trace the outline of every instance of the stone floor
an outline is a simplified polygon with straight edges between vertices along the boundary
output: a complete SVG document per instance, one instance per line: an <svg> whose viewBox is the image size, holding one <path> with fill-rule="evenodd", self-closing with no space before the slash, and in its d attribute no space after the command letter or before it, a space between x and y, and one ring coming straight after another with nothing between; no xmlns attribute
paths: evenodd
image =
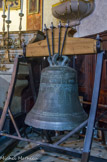
<svg viewBox="0 0 107 162"><path fill-rule="evenodd" d="M52 153L44 152L44 150L40 150L40 151L35 152L30 155L26 157L24 157L18 156L18 162L33 162L31 161L38 162L80 162L80 159L74 158L70 156L62 155L63 154ZM12 151L7 155L5 155L1 161L7 162L8 160L13 161L15 160L15 156L19 155L24 152L36 146L37 145L32 143L20 141ZM91 154L91 155L106 159L107 159L107 145L102 145L102 143L94 140L93 143ZM83 143L84 139L83 138L79 139L77 134L74 137L70 138L60 146L63 146L70 147L77 150L83 150ZM28 134L28 137L34 140L40 141L41 139L41 137L37 135L37 134L33 132ZM57 141L59 137L59 139L64 135L62 135L58 137L54 137L53 139L55 142L57 138Z"/></svg>

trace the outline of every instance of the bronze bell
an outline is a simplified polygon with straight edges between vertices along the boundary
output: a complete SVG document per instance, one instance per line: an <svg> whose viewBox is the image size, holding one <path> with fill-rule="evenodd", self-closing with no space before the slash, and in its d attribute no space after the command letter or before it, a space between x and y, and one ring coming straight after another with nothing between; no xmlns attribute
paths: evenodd
<svg viewBox="0 0 107 162"><path fill-rule="evenodd" d="M58 55L57 54L53 56L52 60L48 58L48 60L50 64L50 66L42 70L41 77L40 86L37 100L34 106L31 111L27 114L25 121L26 124L33 127L42 129L51 130L59 130L57 131L71 130L76 127L85 120L87 119L87 116L80 103L78 95L77 72L72 68L68 66L68 64L69 60L67 56L62 56L62 60L56 60L58 59Z"/></svg>

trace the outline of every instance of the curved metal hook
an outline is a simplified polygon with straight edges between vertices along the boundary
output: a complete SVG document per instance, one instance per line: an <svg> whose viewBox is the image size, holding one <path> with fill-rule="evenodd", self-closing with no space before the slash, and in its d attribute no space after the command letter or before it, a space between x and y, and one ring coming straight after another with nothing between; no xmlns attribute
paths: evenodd
<svg viewBox="0 0 107 162"><path fill-rule="evenodd" d="M48 57L48 62L51 67L52 65L52 61L50 57Z"/></svg>
<svg viewBox="0 0 107 162"><path fill-rule="evenodd" d="M66 56L62 56L61 58L58 54L54 54L52 57L52 60L49 56L48 59L48 61L50 66L68 66L68 65L70 61L68 57Z"/></svg>

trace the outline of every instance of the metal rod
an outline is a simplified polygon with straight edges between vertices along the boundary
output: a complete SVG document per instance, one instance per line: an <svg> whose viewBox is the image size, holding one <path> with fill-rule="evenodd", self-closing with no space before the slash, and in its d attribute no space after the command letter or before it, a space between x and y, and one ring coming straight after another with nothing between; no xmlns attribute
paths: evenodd
<svg viewBox="0 0 107 162"><path fill-rule="evenodd" d="M46 24L44 24L44 28L45 26L44 30L46 31L46 36L48 48L49 56L51 59L51 54L49 42L48 34L47 30L48 30L46 26Z"/></svg>
<svg viewBox="0 0 107 162"><path fill-rule="evenodd" d="M16 162L18 161L20 157L27 157L35 152L40 150L43 149L48 152L54 152L62 154L69 155L74 157L81 158L81 153L79 151L70 149L71 148L64 148L59 146L57 147L52 146L54 145L49 145L47 146L44 144L36 146L35 147L26 151L22 153L17 155L18 156L13 157L15 156L10 156L12 157L16 160L13 161ZM92 160L94 162L106 162L106 159L103 159L98 157L90 156L90 160ZM11 160L8 160L8 162L11 162Z"/></svg>
<svg viewBox="0 0 107 162"><path fill-rule="evenodd" d="M69 22L68 22L65 27L66 27L65 32L64 38L61 51L61 58L62 56L63 50L65 42L68 29L69 25Z"/></svg>
<svg viewBox="0 0 107 162"><path fill-rule="evenodd" d="M61 21L60 21L58 26L59 30L59 36L58 49L58 54L60 57L60 44L61 34L61 30L62 24L61 26Z"/></svg>
<svg viewBox="0 0 107 162"><path fill-rule="evenodd" d="M54 144L54 145L58 145L64 142L65 141L75 133L85 126L88 122L88 120L85 121L73 130L61 139Z"/></svg>
<svg viewBox="0 0 107 162"><path fill-rule="evenodd" d="M85 101L81 101L81 103L89 105L91 105L91 102ZM98 105L98 106L103 108L107 108L107 105L99 104Z"/></svg>
<svg viewBox="0 0 107 162"><path fill-rule="evenodd" d="M36 101L36 93L35 86L34 82L33 71L31 63L28 64L29 70L29 74L30 78L29 76L30 80L30 83L33 96L34 102Z"/></svg>
<svg viewBox="0 0 107 162"><path fill-rule="evenodd" d="M31 143L41 144L41 142L36 141L29 139L21 137L15 136L16 135L11 135L4 133L0 132L0 135L3 136L8 137L13 139L20 140L27 142L33 142Z"/></svg>
<svg viewBox="0 0 107 162"><path fill-rule="evenodd" d="M107 131L107 128L105 128L95 127L96 131L97 130Z"/></svg>
<svg viewBox="0 0 107 162"><path fill-rule="evenodd" d="M60 146L56 146L52 144L45 143L32 140L24 138L20 138L16 136L6 134L2 133L0 133L0 135L15 139L24 141L29 142L36 143L37 145L34 149L33 147L32 153L31 151L30 153L31 149L26 152L23 153L15 157L21 156L22 154L22 158L24 156L25 158L28 154L29 156L31 152L32 155L33 151L37 151L41 149L45 149L43 150L50 152L54 152L63 154L68 155L72 155L70 156L81 158L81 154L82 152L77 150L73 150L75 149ZM99 157L90 156L90 160L94 161L95 162L106 162L106 159L98 158Z"/></svg>
<svg viewBox="0 0 107 162"><path fill-rule="evenodd" d="M106 111L100 115L96 120L97 123L102 117L103 119L103 116L107 114L107 111Z"/></svg>
<svg viewBox="0 0 107 162"><path fill-rule="evenodd" d="M73 57L73 67L75 70L76 66L76 60L74 55Z"/></svg>
<svg viewBox="0 0 107 162"><path fill-rule="evenodd" d="M61 146L56 146L52 144L40 142L38 141L36 141L29 139L24 138L12 135L6 134L1 132L0 135L4 136L15 139L24 141L29 142L35 143L39 145L41 146L39 147L47 147L59 149L68 151L72 152L71 151L75 153L79 152L77 153L79 154L83 153L81 151L77 151L71 148L69 148L65 147L65 148Z"/></svg>
<svg viewBox="0 0 107 162"><path fill-rule="evenodd" d="M43 147L41 148L43 149L50 152L51 151L53 151L65 154L71 155L75 155L75 153L77 158L77 155L80 159L82 151L77 150L67 147L60 146L56 146L52 144L49 144L43 143L39 145L41 146L39 147Z"/></svg>
<svg viewBox="0 0 107 162"><path fill-rule="evenodd" d="M8 112L12 121L12 122L17 133L18 137L21 137L20 133L17 126L12 114L9 108L8 111Z"/></svg>
<svg viewBox="0 0 107 162"><path fill-rule="evenodd" d="M15 85L16 81L16 77L18 69L19 61L17 57L16 59L15 57L13 70L11 82L9 86L7 98L4 106L2 114L0 120L0 131L2 131L2 127L3 128L6 117L7 111L10 106L13 95Z"/></svg>
<svg viewBox="0 0 107 162"><path fill-rule="evenodd" d="M80 158L81 158L81 151L75 150L71 148L64 147L51 145L52 144L48 144L48 147L46 144L42 144L41 146L40 144L41 149L45 149L43 150L50 152L54 152L59 153L65 155L63 154L68 155L69 155L73 157ZM106 162L107 160L107 159L100 158L98 157L90 156L90 160L94 162Z"/></svg>
<svg viewBox="0 0 107 162"><path fill-rule="evenodd" d="M92 142L93 134L95 122L96 113L98 105L98 100L99 96L100 86L102 71L103 59L104 52L100 52L102 53L98 53L97 60L95 75L94 88L93 90L92 101L90 112L88 123L86 134L84 144L83 152L81 162L88 162L89 160L90 153Z"/></svg>
<svg viewBox="0 0 107 162"><path fill-rule="evenodd" d="M54 30L53 22L51 22L51 27L50 25L52 37L52 55L54 55L54 34L53 30Z"/></svg>

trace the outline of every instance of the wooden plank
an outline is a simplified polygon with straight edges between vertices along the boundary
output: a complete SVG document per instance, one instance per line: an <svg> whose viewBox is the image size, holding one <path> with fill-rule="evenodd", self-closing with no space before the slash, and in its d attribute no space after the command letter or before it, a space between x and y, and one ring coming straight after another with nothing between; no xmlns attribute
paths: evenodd
<svg viewBox="0 0 107 162"><path fill-rule="evenodd" d="M96 53L96 40L87 38L80 38L68 37L69 34L67 34L67 35L64 48L63 53L63 55L69 55L86 54L91 54ZM47 47L47 43L46 39L44 40L42 40L38 42L32 43L34 44L30 44L27 46L26 53L26 57L30 57L45 56L49 56L48 48ZM58 44L59 34L59 30L60 29L56 28L54 30L54 49L55 53L58 53ZM48 30L49 44L50 44L51 54L52 52L52 37L51 30ZM61 47L63 42L63 41L66 28L65 30L65 28L61 28ZM68 31L68 33L73 33L74 31L73 29L69 28Z"/></svg>
<svg viewBox="0 0 107 162"><path fill-rule="evenodd" d="M59 28L54 28L53 30L54 34L54 38L59 38ZM69 28L68 29L67 35L71 35L70 36L74 34L76 31L75 29ZM63 39L65 32L66 28L62 27L64 28L61 28L61 36ZM52 39L52 37L51 30L48 30L48 37Z"/></svg>
<svg viewBox="0 0 107 162"><path fill-rule="evenodd" d="M63 52L63 55L70 55L91 54L95 54L96 52L96 40L85 38L77 38L67 37L66 40ZM49 56L47 45L47 41L45 40L44 40L28 45L26 51L26 57L30 57ZM54 50L56 54L58 51L58 38L54 38ZM50 37L49 39L50 47L52 53L52 42ZM61 45L62 47L63 38L61 38Z"/></svg>

